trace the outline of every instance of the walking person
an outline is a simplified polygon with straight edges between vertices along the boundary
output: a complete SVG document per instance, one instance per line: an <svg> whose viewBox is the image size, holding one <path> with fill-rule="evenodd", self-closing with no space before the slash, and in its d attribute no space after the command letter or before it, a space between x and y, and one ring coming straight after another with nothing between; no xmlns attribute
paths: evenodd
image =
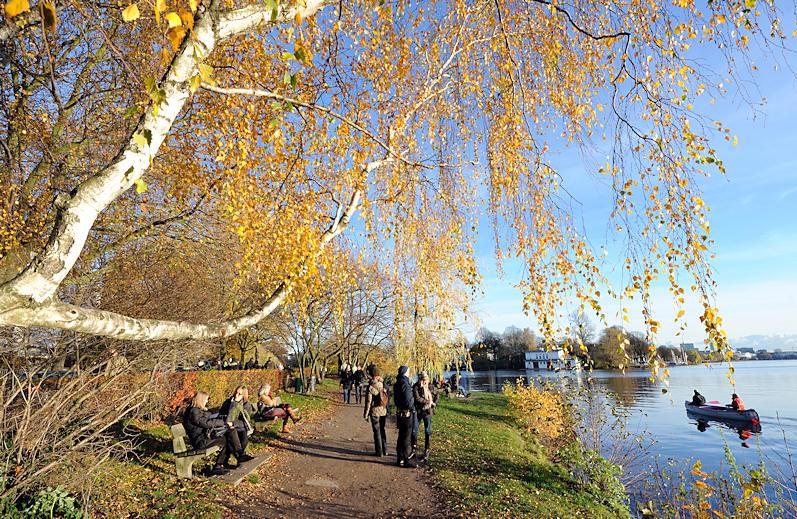
<svg viewBox="0 0 797 519"><path fill-rule="evenodd" d="M363 392L365 388L364 386L365 372L360 368L358 366L353 374L353 387L354 385L356 403L358 404L362 403Z"/></svg>
<svg viewBox="0 0 797 519"><path fill-rule="evenodd" d="M352 377L351 373L347 369L341 373L340 378L340 384L343 390L343 402L346 404L350 404L352 383L353 383Z"/></svg>
<svg viewBox="0 0 797 519"><path fill-rule="evenodd" d="M387 451L386 434L385 427L387 415L387 406L389 399L387 392L384 386L380 371L376 366L370 366L369 371L371 379L365 391L364 419L370 421L373 433L375 453L376 457L387 456Z"/></svg>
<svg viewBox="0 0 797 519"><path fill-rule="evenodd" d="M409 368L406 366L401 366L398 371L397 378L394 388L394 403L396 407L398 432L397 445L396 449L397 455L397 460L396 464L401 467L413 468L417 467L411 459L411 435L414 419L415 421L415 405L411 383L409 377Z"/></svg>
<svg viewBox="0 0 797 519"><path fill-rule="evenodd" d="M428 461L430 450L430 441L432 430L432 419L433 409L436 405L435 398L429 383L429 375L425 372L421 372L417 381L413 386L413 395L416 413L411 436L412 452L417 452L417 439L420 428L420 422L424 423L424 449L422 461Z"/></svg>

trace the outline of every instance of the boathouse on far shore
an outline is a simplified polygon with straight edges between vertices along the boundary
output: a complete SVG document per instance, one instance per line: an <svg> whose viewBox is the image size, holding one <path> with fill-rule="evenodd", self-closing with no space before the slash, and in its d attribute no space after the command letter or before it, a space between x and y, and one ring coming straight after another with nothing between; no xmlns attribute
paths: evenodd
<svg viewBox="0 0 797 519"><path fill-rule="evenodd" d="M575 367L576 359L570 358L566 358L565 352L560 349L549 351L545 350L529 351L525 352L525 369L530 370L537 370L544 369L548 370L571 369Z"/></svg>

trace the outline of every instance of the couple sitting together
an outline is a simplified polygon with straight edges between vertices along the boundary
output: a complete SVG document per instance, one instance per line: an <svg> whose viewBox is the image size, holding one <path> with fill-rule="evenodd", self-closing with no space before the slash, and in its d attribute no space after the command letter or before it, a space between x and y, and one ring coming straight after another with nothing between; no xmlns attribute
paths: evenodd
<svg viewBox="0 0 797 519"><path fill-rule="evenodd" d="M217 416L210 413L207 408L209 394L202 391L197 392L183 417L183 424L192 446L197 450L216 446L220 447L211 475L223 475L236 466L229 463L230 456L234 455L239 465L254 458L245 453L249 435L254 432L252 418L256 421L264 421L283 417L283 433L290 433L287 423L290 418L296 424L300 419L289 404L282 404L272 397L270 384L265 384L260 387L256 406L248 402L248 389L244 386L238 386L233 394L223 403Z"/></svg>

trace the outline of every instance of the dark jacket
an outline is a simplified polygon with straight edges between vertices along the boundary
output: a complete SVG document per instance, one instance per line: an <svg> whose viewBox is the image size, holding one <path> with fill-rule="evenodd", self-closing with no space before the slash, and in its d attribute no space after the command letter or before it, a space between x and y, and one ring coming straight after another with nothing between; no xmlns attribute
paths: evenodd
<svg viewBox="0 0 797 519"><path fill-rule="evenodd" d="M365 376L364 370L358 369L359 370L355 371L352 377L354 386L359 386L363 383Z"/></svg>
<svg viewBox="0 0 797 519"><path fill-rule="evenodd" d="M345 389L351 388L353 383L353 376L348 372L344 372L344 373L340 375L340 385Z"/></svg>
<svg viewBox="0 0 797 519"><path fill-rule="evenodd" d="M219 418L211 418L211 412L197 407L190 407L184 412L183 424L192 446L196 449L201 449L210 438L212 429L224 427L225 423L223 419Z"/></svg>
<svg viewBox="0 0 797 519"><path fill-rule="evenodd" d="M408 367L406 366L401 366L398 373L397 380L394 386L394 402L398 411L415 411L415 404L412 387L409 378L407 377Z"/></svg>
<svg viewBox="0 0 797 519"><path fill-rule="evenodd" d="M250 417L256 410L253 405L248 402L235 402L233 395L223 402L219 412L219 417L225 420L229 417L235 407L240 406L241 408L238 412L234 413L235 417L233 421L235 428L240 431L247 430L251 421Z"/></svg>
<svg viewBox="0 0 797 519"><path fill-rule="evenodd" d="M432 408L428 405L434 402L434 395L430 401L425 398L423 387L421 385L420 380L412 386L415 407L418 418L422 418L433 415ZM430 385L430 394L432 390Z"/></svg>

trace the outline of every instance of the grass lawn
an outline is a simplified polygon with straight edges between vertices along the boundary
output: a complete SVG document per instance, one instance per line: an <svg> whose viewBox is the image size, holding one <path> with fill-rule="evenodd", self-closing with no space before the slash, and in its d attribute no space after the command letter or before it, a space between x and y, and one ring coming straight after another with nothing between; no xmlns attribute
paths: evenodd
<svg viewBox="0 0 797 519"><path fill-rule="evenodd" d="M103 466L102 473L95 479L92 508L96 515L108 517L123 517L127 516L169 518L199 517L206 518L221 517L224 510L222 503L226 490L226 485L218 480L196 475L214 459L210 457L194 465L195 478L191 480L182 480L176 477L169 428L166 424L155 424L138 421L130 421L124 425L127 432L137 435L136 447L131 455L125 460L112 459ZM337 388L336 380L328 380L320 385L316 395L303 395L285 391L278 393L283 401L299 408L303 416L310 420L323 415L332 409L329 393ZM276 421L263 432L254 434L246 451L256 455L266 451L277 438L281 421ZM258 475L252 474L251 480L256 481Z"/></svg>
<svg viewBox="0 0 797 519"><path fill-rule="evenodd" d="M559 518L581 517L600 518L617 516L592 496L572 483L566 471L550 461L542 446L533 439L523 435L507 412L507 399L501 394L480 393L471 399L441 398L434 419L433 452L431 458L434 482L444 493L454 513L470 517L512 517Z"/></svg>

